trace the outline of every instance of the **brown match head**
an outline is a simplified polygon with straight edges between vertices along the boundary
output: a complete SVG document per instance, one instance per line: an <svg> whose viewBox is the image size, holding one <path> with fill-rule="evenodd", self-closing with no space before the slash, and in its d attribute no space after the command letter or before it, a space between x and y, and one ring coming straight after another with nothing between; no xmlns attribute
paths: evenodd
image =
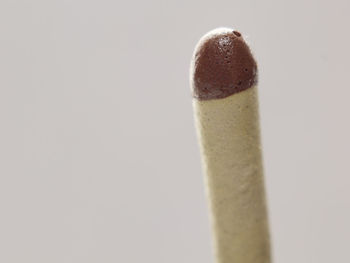
<svg viewBox="0 0 350 263"><path fill-rule="evenodd" d="M195 50L191 68L191 82L193 93L193 97L202 100L218 99L227 97L231 95L247 89L257 83L257 65L248 46L239 32L231 29L222 28L211 31L200 40Z"/></svg>

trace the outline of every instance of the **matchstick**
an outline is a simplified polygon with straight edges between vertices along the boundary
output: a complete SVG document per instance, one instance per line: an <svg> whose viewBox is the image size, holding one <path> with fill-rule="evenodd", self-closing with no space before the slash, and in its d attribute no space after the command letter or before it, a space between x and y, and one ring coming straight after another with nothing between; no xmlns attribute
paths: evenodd
<svg viewBox="0 0 350 263"><path fill-rule="evenodd" d="M208 33L200 40L195 50L191 66L191 82L196 125L200 146L207 193L209 204L213 233L214 249L217 263L270 263L270 253L269 236L265 197L261 151L257 90L257 66L249 48L239 32L226 28L219 28Z"/></svg>

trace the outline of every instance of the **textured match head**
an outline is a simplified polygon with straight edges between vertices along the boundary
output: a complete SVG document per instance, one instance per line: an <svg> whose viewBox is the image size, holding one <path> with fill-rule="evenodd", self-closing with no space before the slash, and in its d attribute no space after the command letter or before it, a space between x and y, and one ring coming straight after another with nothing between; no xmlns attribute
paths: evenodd
<svg viewBox="0 0 350 263"><path fill-rule="evenodd" d="M193 93L193 97L202 100L206 100L224 98L252 87L257 81L257 65L248 46L239 32L231 29L224 28L220 28L212 31L201 38L195 50L191 68L191 82Z"/></svg>

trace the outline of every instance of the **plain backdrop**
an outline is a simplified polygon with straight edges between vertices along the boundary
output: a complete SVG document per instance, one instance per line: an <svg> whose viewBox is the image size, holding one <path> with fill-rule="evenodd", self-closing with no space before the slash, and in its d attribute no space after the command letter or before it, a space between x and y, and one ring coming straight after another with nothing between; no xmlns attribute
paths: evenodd
<svg viewBox="0 0 350 263"><path fill-rule="evenodd" d="M204 263L213 262L209 224L198 148L194 126L189 83L189 64L196 41L206 32L220 26L233 27L242 33L250 44L259 64L260 80L259 88L265 171L273 246L274 261L286 263L310 263L349 262L350 222L350 157L349 24L350 1L344 0L283 0L179 1L35 0L1 0L0 5L0 263L93 263L97 262Z"/></svg>

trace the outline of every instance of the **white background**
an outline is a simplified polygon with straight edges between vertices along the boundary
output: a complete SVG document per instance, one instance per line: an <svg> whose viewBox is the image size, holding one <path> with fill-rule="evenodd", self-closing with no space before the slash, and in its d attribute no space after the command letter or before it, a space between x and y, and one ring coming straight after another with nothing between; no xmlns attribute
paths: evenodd
<svg viewBox="0 0 350 263"><path fill-rule="evenodd" d="M261 117L266 179L275 263L310 263L349 262L350 223L350 141L349 64L350 56L349 17L350 5L348 0L321 1L317 0L270 1L247 0L225 1L165 1L17 0L1 0L0 5L0 263L90 263L94 262L206 263L213 262L208 218L198 149L193 121L188 71L193 48L200 37L209 30L220 26L233 27L242 32L250 44L259 64Z"/></svg>

